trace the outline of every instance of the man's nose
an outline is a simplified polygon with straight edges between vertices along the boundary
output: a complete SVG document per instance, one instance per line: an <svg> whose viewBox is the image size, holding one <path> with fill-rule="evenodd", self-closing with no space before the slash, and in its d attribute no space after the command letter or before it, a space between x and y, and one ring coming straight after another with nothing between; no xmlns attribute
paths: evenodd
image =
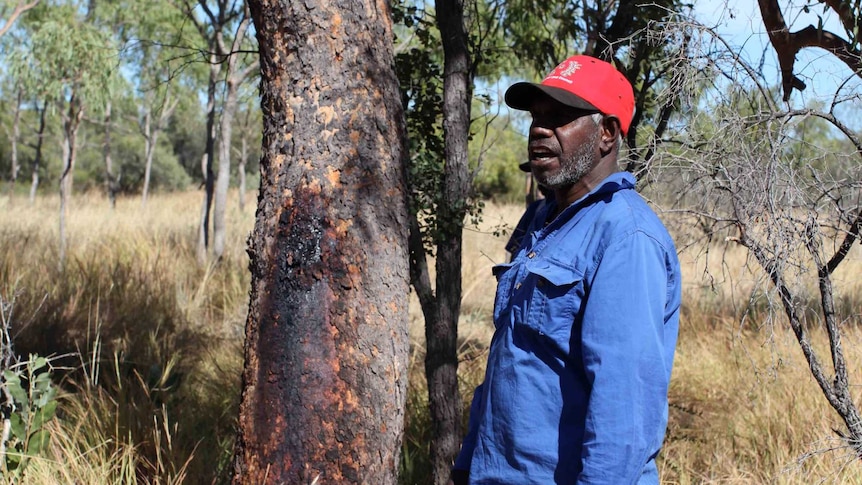
<svg viewBox="0 0 862 485"><path fill-rule="evenodd" d="M553 133L553 129L549 123L543 122L540 120L534 120L530 127L529 133L531 138L541 138L551 136Z"/></svg>

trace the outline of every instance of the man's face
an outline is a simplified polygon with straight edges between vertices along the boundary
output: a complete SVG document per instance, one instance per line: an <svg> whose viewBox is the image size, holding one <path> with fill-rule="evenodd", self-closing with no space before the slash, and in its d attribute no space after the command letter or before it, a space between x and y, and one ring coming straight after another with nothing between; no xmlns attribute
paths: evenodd
<svg viewBox="0 0 862 485"><path fill-rule="evenodd" d="M530 128L528 148L531 170L538 183L550 189L555 190L575 184L590 172L599 158L598 144L601 136L601 129L591 117L591 112L565 106L548 97L541 97L534 102L530 110L533 120Z"/></svg>

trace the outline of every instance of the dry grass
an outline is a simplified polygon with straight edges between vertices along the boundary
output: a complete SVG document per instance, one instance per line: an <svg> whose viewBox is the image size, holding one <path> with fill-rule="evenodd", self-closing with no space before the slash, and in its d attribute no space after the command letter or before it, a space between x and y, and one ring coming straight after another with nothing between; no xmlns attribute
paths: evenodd
<svg viewBox="0 0 862 485"><path fill-rule="evenodd" d="M29 483L209 483L225 479L219 472L229 458L239 385L241 332L246 312L248 284L245 239L253 224L253 210L242 214L230 206L228 256L220 267L200 268L195 259L200 193L155 196L142 212L139 199L120 200L115 211L99 196L75 197L70 223L70 263L61 271L55 264L58 201L52 197L41 198L33 208L24 200L0 201L0 293L16 296L15 318L22 341L27 333L66 344L77 342L84 357L68 380L60 420L53 423L51 452L32 465ZM766 319L763 311L768 293L743 251L730 243L705 249L694 244L682 253L685 287L680 339L671 390L670 427L660 464L663 484L862 483L862 466L834 439L842 424L825 402L782 318ZM521 207L488 205L482 225L465 231L461 333L461 388L466 406L484 371L484 352L494 328L490 320L495 286L490 267L506 260L505 237L493 234L500 226L512 227L520 216ZM424 339L421 314L414 297L410 307L412 344L403 483L423 483L429 427L422 359ZM836 278L842 310L847 318L845 346L855 382L862 380L862 331L857 327L862 299L862 258L858 246ZM166 394L150 384L177 376L179 384ZM820 350L826 341L814 324ZM95 384L97 362L101 377ZM60 340L54 333L72 336Z"/></svg>

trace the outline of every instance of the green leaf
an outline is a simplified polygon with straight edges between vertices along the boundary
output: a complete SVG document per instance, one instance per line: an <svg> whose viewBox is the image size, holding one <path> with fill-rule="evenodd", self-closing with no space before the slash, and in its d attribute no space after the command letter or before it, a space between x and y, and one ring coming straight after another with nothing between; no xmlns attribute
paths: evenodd
<svg viewBox="0 0 862 485"><path fill-rule="evenodd" d="M8 452L6 455L7 469L11 471L17 469L21 461L22 456L18 453L12 452Z"/></svg>
<svg viewBox="0 0 862 485"><path fill-rule="evenodd" d="M52 384L49 372L42 372L37 375L33 382L36 389L46 389Z"/></svg>
<svg viewBox="0 0 862 485"><path fill-rule="evenodd" d="M14 436L20 440L24 440L27 436L26 427L21 415L17 413L13 413L10 417L11 431Z"/></svg>
<svg viewBox="0 0 862 485"><path fill-rule="evenodd" d="M28 448L25 452L31 456L35 456L41 454L47 447L50 441L50 433L46 430L39 430L34 433L31 436L28 443Z"/></svg>
<svg viewBox="0 0 862 485"><path fill-rule="evenodd" d="M13 399L20 407L25 409L29 407L29 400L26 391L23 389L20 378L17 374L5 369L4 374L5 384L9 392Z"/></svg>
<svg viewBox="0 0 862 485"><path fill-rule="evenodd" d="M49 383L49 387L43 390L39 390L33 404L34 407L41 408L45 406L50 402L53 401L56 395L56 388L50 386Z"/></svg>
<svg viewBox="0 0 862 485"><path fill-rule="evenodd" d="M35 356L35 360L31 354L31 361L29 366L31 373L34 373L40 369L46 367L48 362L46 358L39 356Z"/></svg>
<svg viewBox="0 0 862 485"><path fill-rule="evenodd" d="M41 408L34 414L34 418L31 424L31 430L36 430L41 429L45 422L50 421L54 417L56 410L57 405L57 401L49 401L45 406Z"/></svg>

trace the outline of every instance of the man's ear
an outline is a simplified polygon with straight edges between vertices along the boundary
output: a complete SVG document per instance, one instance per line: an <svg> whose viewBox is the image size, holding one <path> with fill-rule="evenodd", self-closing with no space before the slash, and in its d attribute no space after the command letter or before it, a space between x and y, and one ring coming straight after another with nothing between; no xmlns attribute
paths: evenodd
<svg viewBox="0 0 862 485"><path fill-rule="evenodd" d="M621 131L619 119L615 116L604 116L601 123L601 131L600 148L602 156L606 155L616 149L619 139L621 135Z"/></svg>

